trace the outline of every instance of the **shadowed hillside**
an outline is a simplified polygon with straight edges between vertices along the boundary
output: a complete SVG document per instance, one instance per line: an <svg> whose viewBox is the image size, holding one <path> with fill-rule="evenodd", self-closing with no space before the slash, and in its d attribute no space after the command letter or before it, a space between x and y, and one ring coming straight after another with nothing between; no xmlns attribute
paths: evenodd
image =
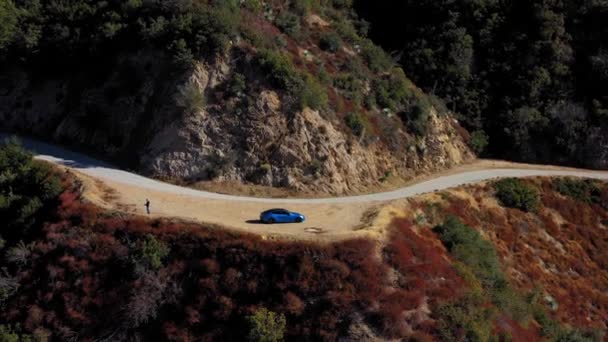
<svg viewBox="0 0 608 342"><path fill-rule="evenodd" d="M106 1L102 2L45 0L39 2L2 0L2 11L12 19L2 23L0 83L0 128L32 135L84 149L142 173L179 182L243 183L303 191L339 194L365 191L391 179L399 180L453 166L471 159L467 133L456 123L441 102L418 89L384 51L365 38L365 30L350 8L336 3L309 1Z"/></svg>

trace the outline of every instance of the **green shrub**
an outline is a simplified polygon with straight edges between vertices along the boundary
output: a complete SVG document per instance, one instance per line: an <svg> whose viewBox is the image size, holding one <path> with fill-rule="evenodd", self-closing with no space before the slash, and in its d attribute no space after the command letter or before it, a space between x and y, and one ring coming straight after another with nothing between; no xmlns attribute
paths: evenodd
<svg viewBox="0 0 608 342"><path fill-rule="evenodd" d="M527 184L519 179L513 178L500 180L494 183L494 187L496 191L496 195L503 205L509 207L518 209L529 212L534 212L540 207L540 196L538 190L533 186Z"/></svg>
<svg viewBox="0 0 608 342"><path fill-rule="evenodd" d="M169 249L166 244L160 241L150 234L147 234L141 245L140 251L140 255L142 259L150 268L155 270L160 268L163 264L162 265L162 261L169 253Z"/></svg>
<svg viewBox="0 0 608 342"><path fill-rule="evenodd" d="M406 119L406 125L415 135L420 136L425 136L427 133L429 125L429 109L423 105L419 103L414 105L410 114Z"/></svg>
<svg viewBox="0 0 608 342"><path fill-rule="evenodd" d="M268 174L272 171L272 167L271 164L267 163L264 163L260 165L260 169L264 174Z"/></svg>
<svg viewBox="0 0 608 342"><path fill-rule="evenodd" d="M72 68L72 64L96 58L96 63L105 60L112 60L125 51L142 51L146 49L168 52L181 67L180 62L189 63L194 58L209 57L225 50L231 38L236 35L240 20L240 3L234 0L201 2L185 1L170 2L154 1L93 1L77 0L59 3L52 1L13 1L1 0L0 5L0 45L4 45L3 41L12 37L20 44L8 44L12 49L9 57L15 61L50 64L64 68ZM12 8L13 2L17 6L15 14ZM12 26L16 20L18 25Z"/></svg>
<svg viewBox="0 0 608 342"><path fill-rule="evenodd" d="M379 181L382 182L382 183L387 181L391 176L392 178L392 173L391 171L387 171L382 175L384 176L380 177Z"/></svg>
<svg viewBox="0 0 608 342"><path fill-rule="evenodd" d="M361 116L357 113L351 113L353 112L346 114L345 120L346 124L352 131L356 136L360 136L363 134L364 128L363 122Z"/></svg>
<svg viewBox="0 0 608 342"><path fill-rule="evenodd" d="M541 305L535 301L532 303L533 309L533 316L535 320L541 327L540 332L541 336L546 338L546 340L551 341L571 342L580 341L591 342L598 341L603 341L603 335L601 331L596 331L592 330L588 331L583 331L562 326L548 315L542 305Z"/></svg>
<svg viewBox="0 0 608 342"><path fill-rule="evenodd" d="M374 96L364 96L363 99L363 103L365 107L365 108L370 109L376 108L378 105Z"/></svg>
<svg viewBox="0 0 608 342"><path fill-rule="evenodd" d="M306 74L305 76L303 85L301 89L295 90L298 95L299 93L300 105L300 109L307 107L317 110L322 108L327 105L328 99L325 88L318 82L318 80L309 74Z"/></svg>
<svg viewBox="0 0 608 342"><path fill-rule="evenodd" d="M0 50L4 48L7 44L11 42L16 32L18 15L17 10L13 2L9 0L0 0Z"/></svg>
<svg viewBox="0 0 608 342"><path fill-rule="evenodd" d="M249 10L254 13L258 13L262 11L263 4L261 0L243 0L242 2L242 6L248 10Z"/></svg>
<svg viewBox="0 0 608 342"><path fill-rule="evenodd" d="M314 109L319 109L325 106L328 100L326 93L326 89L311 75L306 73L302 73L297 70L289 58L289 57L283 54L269 50L262 50L258 58L259 64L265 72L270 82L275 86L285 90L291 94L297 101L300 109L307 107Z"/></svg>
<svg viewBox="0 0 608 342"><path fill-rule="evenodd" d="M478 294L471 293L453 303L440 305L437 311L438 319L437 324L439 340L446 341L490 341L493 334L493 321L495 317L494 311L486 305L485 298Z"/></svg>
<svg viewBox="0 0 608 342"><path fill-rule="evenodd" d="M247 319L250 329L248 337L249 341L264 342L275 342L282 341L283 339L286 326L286 320L284 315L275 313L264 308L260 308L254 312L251 316L247 317Z"/></svg>
<svg viewBox="0 0 608 342"><path fill-rule="evenodd" d="M506 279L501 269L499 260L493 245L489 242L483 239L477 231L467 226L459 220L451 216L441 225L433 229L438 233L441 240L448 250L456 259L464 264L472 270L477 279L481 281L482 286L486 289L503 289L506 285Z"/></svg>
<svg viewBox="0 0 608 342"><path fill-rule="evenodd" d="M171 54L173 63L176 67L180 67L185 68L191 65L194 59L194 55L186 42L182 37L182 39L178 39L172 42L169 47L169 50Z"/></svg>
<svg viewBox="0 0 608 342"><path fill-rule="evenodd" d="M356 29L353 25L351 20L342 17L334 21L334 26L336 31L343 40L353 44L358 43L361 39Z"/></svg>
<svg viewBox="0 0 608 342"><path fill-rule="evenodd" d="M17 334L13 332L12 328L10 326L0 325L0 342L20 342L20 338Z"/></svg>
<svg viewBox="0 0 608 342"><path fill-rule="evenodd" d="M449 110L446 105L445 101L439 97L433 94L427 94L427 98L430 106L434 108L438 113L439 114L444 114L449 112Z"/></svg>
<svg viewBox="0 0 608 342"><path fill-rule="evenodd" d="M274 38L271 37L258 30L254 27L248 26L248 23L243 22L240 28L240 33L243 40L248 41L252 45L259 49L264 49L274 47L275 43L274 39L278 38L283 36L279 35Z"/></svg>
<svg viewBox="0 0 608 342"><path fill-rule="evenodd" d="M535 320L541 327L540 332L541 336L548 337L554 339L560 334L561 328L559 324L554 320L550 318L544 308L538 303L535 300L532 304L533 306L533 316Z"/></svg>
<svg viewBox="0 0 608 342"><path fill-rule="evenodd" d="M213 2L212 6L205 13L205 10L194 11L202 17L199 21L194 16L194 27L196 28L194 38L194 45L198 56L202 55L205 50L205 46L209 46L212 52L216 53L224 51L228 45L231 38L237 34L241 18L239 2L231 0Z"/></svg>
<svg viewBox="0 0 608 342"><path fill-rule="evenodd" d="M478 131L474 131L471 135L470 143L469 144L472 150L478 155L484 152L488 144L488 137L486 133L482 130L476 130Z"/></svg>
<svg viewBox="0 0 608 342"><path fill-rule="evenodd" d="M510 317L519 322L524 322L533 317L533 307L525 299L522 295L505 283L505 286L491 293L494 304L504 312L508 313Z"/></svg>
<svg viewBox="0 0 608 342"><path fill-rule="evenodd" d="M392 98L391 90L389 82L386 80L381 79L375 81L374 84L375 103L383 109L388 108L394 111L397 109L398 105Z"/></svg>
<svg viewBox="0 0 608 342"><path fill-rule="evenodd" d="M16 293L20 286L19 279L7 273L5 269L0 271L0 305L14 294Z"/></svg>
<svg viewBox="0 0 608 342"><path fill-rule="evenodd" d="M286 48L288 46L288 42L287 41L283 35L277 35L274 40L274 44L277 48L282 49Z"/></svg>
<svg viewBox="0 0 608 342"><path fill-rule="evenodd" d="M361 103L363 96L363 85L361 80L352 73L344 73L336 76L333 81L334 86L339 89L344 93L345 97L357 104Z"/></svg>
<svg viewBox="0 0 608 342"><path fill-rule="evenodd" d="M2 324L0 327L0 342L33 342L34 340L31 335L23 334L18 332L19 329L15 329L11 326Z"/></svg>
<svg viewBox="0 0 608 342"><path fill-rule="evenodd" d="M402 103L407 101L413 95L410 90L412 83L406 76L403 69L396 67L391 69L391 73L389 79L389 86L391 89L391 94L394 101Z"/></svg>
<svg viewBox="0 0 608 342"><path fill-rule="evenodd" d="M316 74L318 79L321 83L322 84L326 85L330 85L332 80L330 75L323 64L320 64Z"/></svg>
<svg viewBox="0 0 608 342"><path fill-rule="evenodd" d="M244 93L246 89L246 80L245 76L239 73L235 73L230 83L230 93L233 95L239 95Z"/></svg>
<svg viewBox="0 0 608 342"><path fill-rule="evenodd" d="M319 47L324 50L330 52L336 52L341 48L341 44L342 44L341 40L337 33L336 33L332 31L327 33L322 34L322 35L319 42Z"/></svg>
<svg viewBox="0 0 608 342"><path fill-rule="evenodd" d="M309 172L315 176L319 176L321 172L323 169L323 162L319 160L315 159L310 164L308 168Z"/></svg>
<svg viewBox="0 0 608 342"><path fill-rule="evenodd" d="M54 174L50 166L33 160L32 154L24 150L14 139L0 146L0 222L2 223L0 233L7 242L19 240L22 235L37 222L38 213L48 205L54 202L62 190L59 177Z"/></svg>
<svg viewBox="0 0 608 342"><path fill-rule="evenodd" d="M198 86L198 85L192 82L190 82L180 88L180 91L176 100L177 105L183 109L189 114L196 113L200 111L204 108L206 104L206 100L205 95Z"/></svg>
<svg viewBox="0 0 608 342"><path fill-rule="evenodd" d="M391 74L385 77L375 80L374 85L376 101L379 106L383 108L388 108L395 111L405 108L409 103L413 95L410 89L411 85L411 81L409 81L401 68L393 68Z"/></svg>
<svg viewBox="0 0 608 342"><path fill-rule="evenodd" d="M290 12L283 12L276 18L275 23L281 30L281 31L285 33L294 39L299 40L303 38L300 17Z"/></svg>
<svg viewBox="0 0 608 342"><path fill-rule="evenodd" d="M393 64L392 59L379 47L374 44L369 40L365 40L362 46L362 56L368 65L371 70L375 72L380 72L388 70Z"/></svg>
<svg viewBox="0 0 608 342"><path fill-rule="evenodd" d="M571 197L576 200L588 203L601 203L601 191L596 182L592 180L588 180L567 178L560 178L553 181L553 186L556 191L565 196Z"/></svg>
<svg viewBox="0 0 608 342"><path fill-rule="evenodd" d="M290 3L290 8L296 13L301 16L309 15L313 11L318 11L320 8L320 0L291 0Z"/></svg>
<svg viewBox="0 0 608 342"><path fill-rule="evenodd" d="M347 70L345 72L350 74L361 79L367 78L366 77L368 73L364 64L361 59L357 58L350 58L344 63L343 68Z"/></svg>
<svg viewBox="0 0 608 342"><path fill-rule="evenodd" d="M331 0L331 5L336 8L343 9L351 8L353 5L353 0Z"/></svg>
<svg viewBox="0 0 608 342"><path fill-rule="evenodd" d="M277 87L285 90L289 90L298 84L301 80L295 67L287 55L270 50L263 50L259 53L258 62L267 76L267 77L272 84Z"/></svg>
<svg viewBox="0 0 608 342"><path fill-rule="evenodd" d="M556 342L599 342L604 340L604 333L598 330L592 331L586 331L575 329L562 328L559 332L555 339Z"/></svg>

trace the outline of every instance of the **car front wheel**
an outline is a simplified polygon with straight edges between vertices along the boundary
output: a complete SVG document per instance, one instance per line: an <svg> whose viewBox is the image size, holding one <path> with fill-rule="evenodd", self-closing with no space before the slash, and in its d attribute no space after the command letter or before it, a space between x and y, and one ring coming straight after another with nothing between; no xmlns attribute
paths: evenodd
<svg viewBox="0 0 608 342"><path fill-rule="evenodd" d="M268 220L267 221L268 224L272 224L276 222L275 221L273 218L271 218Z"/></svg>
<svg viewBox="0 0 608 342"><path fill-rule="evenodd" d="M296 218L295 222L297 223L301 223L303 221L302 218L298 217L299 218Z"/></svg>

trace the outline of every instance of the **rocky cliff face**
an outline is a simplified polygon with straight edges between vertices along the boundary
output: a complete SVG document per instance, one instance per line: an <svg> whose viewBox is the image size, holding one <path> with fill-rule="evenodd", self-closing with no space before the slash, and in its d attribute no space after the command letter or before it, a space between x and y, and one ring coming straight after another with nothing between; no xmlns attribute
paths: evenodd
<svg viewBox="0 0 608 342"><path fill-rule="evenodd" d="M359 192L377 184L389 174L401 177L407 177L456 165L472 158L472 154L455 128L457 124L449 115L439 115L433 108L430 114L428 135L416 139L395 119L394 135L403 148L392 149L379 139L363 139L353 134L336 113L323 113L307 108L295 112L287 108L285 96L266 84L253 64L249 62L234 62L229 58L219 59L211 64L198 63L189 71L171 74L162 62L162 56L123 56L110 71L98 75L96 84L84 83L79 79L90 79L92 75L73 75L68 78L40 81L30 74L14 71L0 97L0 128L27 133L96 152L127 167L135 168L147 175L190 182L204 180L245 182L261 185L335 194ZM230 85L237 72L247 75L246 90L231 92ZM131 73L130 81L125 84L124 73Z"/></svg>

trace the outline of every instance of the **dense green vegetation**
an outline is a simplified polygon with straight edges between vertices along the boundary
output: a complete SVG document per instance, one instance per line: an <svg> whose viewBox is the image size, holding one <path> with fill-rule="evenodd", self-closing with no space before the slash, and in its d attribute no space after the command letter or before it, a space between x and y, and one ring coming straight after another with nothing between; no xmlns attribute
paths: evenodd
<svg viewBox="0 0 608 342"><path fill-rule="evenodd" d="M478 290L486 291L489 300L501 310L508 313L512 317L521 321L529 319L531 315L527 310L526 305L510 287L506 277L502 270L501 265L493 245L488 241L484 240L477 231L467 226L455 217L449 217L443 224L433 229L438 233L441 240L453 257L461 263L460 270L470 284L480 284ZM475 306L474 302L479 302L481 293L473 291L472 297L468 298L471 305ZM480 314L476 310L474 314Z"/></svg>
<svg viewBox="0 0 608 342"><path fill-rule="evenodd" d="M143 1L139 0L119 1L86 1L82 0L60 1L51 0L35 1L22 1L0 0L0 19L9 18L2 21L0 28L0 46L3 62L11 61L46 68L53 66L72 67L76 65L90 65L108 58L114 59L120 51L135 51L139 49L150 48L165 50L178 63L186 63L195 58L201 58L223 50L226 46L231 36L235 34L238 25L239 1L213 1L210 6L200 2L178 1Z"/></svg>
<svg viewBox="0 0 608 342"><path fill-rule="evenodd" d="M0 305L18 290L19 282L7 272L6 266L10 264L23 266L28 264L31 250L31 241L38 235L44 224L44 218L53 215L58 203L58 197L62 189L60 178L48 165L33 161L32 155L21 148L16 141L12 140L0 145L0 256L9 263L0 262ZM0 341L29 341L28 336L24 335L19 340L19 334L9 326L0 325Z"/></svg>
<svg viewBox="0 0 608 342"><path fill-rule="evenodd" d="M5 45L11 42L15 34L16 27L17 21L17 12L13 2L9 1L0 1L0 49L4 48Z"/></svg>
<svg viewBox="0 0 608 342"><path fill-rule="evenodd" d="M0 325L0 342L28 342L41 341L38 339L34 339L31 335L23 334L18 333L14 328L10 326Z"/></svg>
<svg viewBox="0 0 608 342"><path fill-rule="evenodd" d="M501 289L506 286L506 279L500 268L500 263L494 249L491 243L483 239L477 231L465 225L456 218L450 217L441 225L433 229L438 233L441 240L450 253L459 261L471 269L475 276L481 283L484 288Z"/></svg>
<svg viewBox="0 0 608 342"><path fill-rule="evenodd" d="M606 165L597 160L605 159L606 137L608 133L608 37L608 4L604 1L569 0L499 1L494 0L466 1L407 0L375 1L355 1L359 15L371 22L371 37L388 51L394 51L407 75L426 91L441 97L451 109L457 112L470 131L484 130L489 136L489 152L494 155L528 161L569 163L590 166ZM481 146L478 139L476 150L481 150Z"/></svg>
<svg viewBox="0 0 608 342"><path fill-rule="evenodd" d="M345 119L346 124L352 131L356 136L361 136L364 132L365 127L361 117L358 113L348 113Z"/></svg>
<svg viewBox="0 0 608 342"><path fill-rule="evenodd" d="M284 90L293 95L296 101L297 109L301 109L308 107L315 109L320 109L326 105L328 100L326 94L326 90L315 77L308 73L302 72L297 69L290 59L288 55L268 49L260 52L258 58L258 62L262 69L265 73L268 80L275 86Z"/></svg>
<svg viewBox="0 0 608 342"><path fill-rule="evenodd" d="M248 317L248 322L250 326L250 331L248 337L249 341L262 342L276 342L283 341L286 323L285 315L277 314L264 308L260 308L254 312L251 316Z"/></svg>
<svg viewBox="0 0 608 342"><path fill-rule="evenodd" d="M567 196L577 200L589 203L602 204L602 197L600 188L594 180L585 179L563 178L558 178L553 181L553 185L556 191L565 196Z"/></svg>
<svg viewBox="0 0 608 342"><path fill-rule="evenodd" d="M506 178L498 181L494 183L494 187L496 190L496 195L503 205L529 212L534 212L540 207L540 196L538 190L533 186L519 179L513 178Z"/></svg>
<svg viewBox="0 0 608 342"><path fill-rule="evenodd" d="M162 261L169 253L169 248L163 242L158 240L152 235L147 235L145 239L141 242L140 251L141 262L145 264L148 267L155 270L159 269L163 265Z"/></svg>
<svg viewBox="0 0 608 342"><path fill-rule="evenodd" d="M0 223L0 241L4 241L0 246L11 245L30 234L32 228L38 228L41 212L53 207L61 190L61 185L59 179L52 171L49 165L33 162L32 155L21 148L14 140L0 146Z"/></svg>

